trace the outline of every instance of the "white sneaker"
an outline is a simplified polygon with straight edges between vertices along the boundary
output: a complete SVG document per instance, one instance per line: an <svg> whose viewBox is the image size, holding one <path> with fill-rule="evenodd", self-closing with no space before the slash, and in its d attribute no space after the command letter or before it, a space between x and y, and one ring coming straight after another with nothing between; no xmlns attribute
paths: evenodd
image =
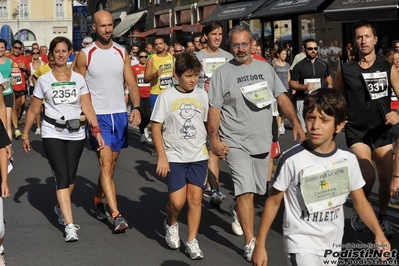
<svg viewBox="0 0 399 266"><path fill-rule="evenodd" d="M286 134L285 133L285 130L284 123L281 123L281 125L278 130L279 130L279 134L282 135Z"/></svg>
<svg viewBox="0 0 399 266"><path fill-rule="evenodd" d="M235 202L232 202L229 207L230 212L232 216L233 220L231 224L232 224L232 229L234 233L238 236L242 236L243 235L243 231L239 222L237 214L235 210L236 204Z"/></svg>
<svg viewBox="0 0 399 266"><path fill-rule="evenodd" d="M174 225L168 225L167 222L167 217L164 221L164 227L166 232L165 239L169 247L173 249L177 249L180 247L179 228L179 224L177 223Z"/></svg>
<svg viewBox="0 0 399 266"><path fill-rule="evenodd" d="M60 225L66 225L65 222L63 215L58 204L56 206L55 204L54 211L57 215L58 217L58 221Z"/></svg>
<svg viewBox="0 0 399 266"><path fill-rule="evenodd" d="M140 140L141 143L146 143L147 141L147 139L145 135L143 135L145 134L141 135Z"/></svg>
<svg viewBox="0 0 399 266"><path fill-rule="evenodd" d="M71 223L67 225L66 224L65 231L66 236L65 238L65 242L73 242L78 241L78 239L76 231L80 229L80 226L76 224Z"/></svg>
<svg viewBox="0 0 399 266"><path fill-rule="evenodd" d="M191 258L189 259L196 260L203 259L203 253L199 247L198 242L195 238L189 242L186 242L185 245L185 254L186 254Z"/></svg>
<svg viewBox="0 0 399 266"><path fill-rule="evenodd" d="M247 261L251 262L252 258L253 250L254 252L256 238L254 236L246 246L245 244L244 251L244 259L245 257Z"/></svg>
<svg viewBox="0 0 399 266"><path fill-rule="evenodd" d="M41 135L41 129L39 128L37 128L35 132L35 135Z"/></svg>
<svg viewBox="0 0 399 266"><path fill-rule="evenodd" d="M149 132L148 128L145 128L144 130L144 134L147 139L149 136Z"/></svg>

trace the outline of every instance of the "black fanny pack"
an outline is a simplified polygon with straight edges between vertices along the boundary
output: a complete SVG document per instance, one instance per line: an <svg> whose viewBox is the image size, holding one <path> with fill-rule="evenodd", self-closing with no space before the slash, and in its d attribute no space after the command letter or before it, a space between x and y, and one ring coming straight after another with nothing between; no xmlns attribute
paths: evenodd
<svg viewBox="0 0 399 266"><path fill-rule="evenodd" d="M66 128L67 129L70 131L76 131L80 129L81 127L85 127L87 123L87 121L85 117L84 120L76 119L65 120L63 119L55 119L51 118L44 114L43 117L44 120L49 123L55 126L57 128L55 129L60 129L62 130Z"/></svg>

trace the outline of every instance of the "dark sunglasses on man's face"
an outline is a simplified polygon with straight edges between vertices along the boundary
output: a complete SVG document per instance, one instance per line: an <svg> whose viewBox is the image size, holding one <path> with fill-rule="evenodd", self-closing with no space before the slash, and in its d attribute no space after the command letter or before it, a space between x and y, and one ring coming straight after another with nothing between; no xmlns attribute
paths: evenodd
<svg viewBox="0 0 399 266"><path fill-rule="evenodd" d="M39 55L41 53L39 52L32 52L32 55Z"/></svg>
<svg viewBox="0 0 399 266"><path fill-rule="evenodd" d="M308 47L305 49L309 51L313 50L317 51L318 49L318 47Z"/></svg>
<svg viewBox="0 0 399 266"><path fill-rule="evenodd" d="M147 56L139 56L139 58L147 58Z"/></svg>
<svg viewBox="0 0 399 266"><path fill-rule="evenodd" d="M13 46L14 49L21 50L22 48L23 47Z"/></svg>

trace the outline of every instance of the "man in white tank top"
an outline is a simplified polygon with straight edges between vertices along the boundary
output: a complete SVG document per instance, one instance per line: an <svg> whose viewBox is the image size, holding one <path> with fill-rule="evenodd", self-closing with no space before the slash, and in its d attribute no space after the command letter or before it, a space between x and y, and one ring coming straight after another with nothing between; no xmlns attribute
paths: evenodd
<svg viewBox="0 0 399 266"><path fill-rule="evenodd" d="M123 84L125 80L128 85L132 102L134 107L130 117L133 127L139 126L141 120L140 113L140 100L138 87L131 68L129 55L124 47L112 41L113 25L113 20L110 13L102 10L94 13L92 28L96 31L97 39L93 44L84 48L77 58L74 70L85 76L90 92L93 106L96 113L105 143L105 148L97 153L100 165L100 173L97 190L93 203L92 211L100 221L108 219L108 214L105 210L105 206L102 200L104 194L111 211L114 225L114 233L124 232L128 227L127 223L120 213L117 205L116 196L116 192L113 177L114 170L120 150L127 147L127 117Z"/></svg>

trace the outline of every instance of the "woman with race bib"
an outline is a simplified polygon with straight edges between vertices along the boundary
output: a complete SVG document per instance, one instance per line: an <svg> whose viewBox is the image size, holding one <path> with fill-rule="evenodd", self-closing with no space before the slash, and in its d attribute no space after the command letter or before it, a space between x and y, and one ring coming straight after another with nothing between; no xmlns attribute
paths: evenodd
<svg viewBox="0 0 399 266"><path fill-rule="evenodd" d="M26 152L30 152L29 132L37 115L39 114L42 100L45 99L45 107L41 129L42 139L45 152L51 166L56 183L56 192L58 203L54 208L54 210L58 216L58 221L61 225L65 225L65 241L70 242L78 240L76 232L80 227L74 223L72 213L70 196L73 190L79 161L83 150L86 136L85 135L86 117L89 122L91 134L96 137L99 145L98 149L104 148L104 143L95 113L90 100L89 92L84 79L81 75L73 71L67 67L67 61L72 49L72 43L68 38L62 37L56 37L50 42L49 53L53 55L55 63L51 71L39 77L35 86L33 93L33 98L26 116L25 126L22 134L23 148Z"/></svg>

